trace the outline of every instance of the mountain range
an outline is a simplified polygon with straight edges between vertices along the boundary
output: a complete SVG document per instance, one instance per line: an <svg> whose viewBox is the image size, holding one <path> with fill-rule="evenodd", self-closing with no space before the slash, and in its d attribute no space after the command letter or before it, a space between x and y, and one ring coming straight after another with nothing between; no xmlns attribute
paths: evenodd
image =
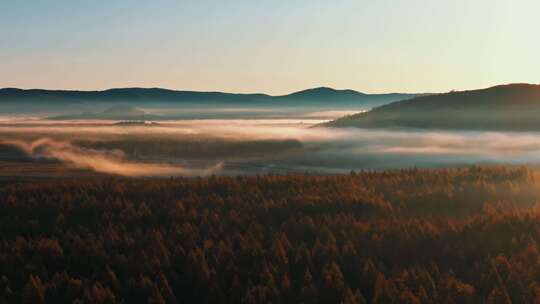
<svg viewBox="0 0 540 304"><path fill-rule="evenodd" d="M323 124L330 127L393 128L468 130L496 130L519 131L531 130L540 131L540 85L519 83L494 86L483 89L451 92L438 94L367 94L351 90L340 90L324 87L305 90L286 95L274 96L263 94L240 94L212 92L178 91L155 88L151 89L137 88L113 89L102 91L68 91L5 89L0 89L0 110L7 113L5 106L11 106L14 110L40 111L53 108L64 110L51 117L58 119L122 119L145 120L163 119L173 117L181 118L180 114L169 114L165 116L147 113L139 109L161 104L173 105L181 111L189 106L197 105L204 109L212 109L212 106L225 107L266 107L274 109L281 107L301 107L309 109L330 108L373 108L369 111L345 117Z"/></svg>
<svg viewBox="0 0 540 304"><path fill-rule="evenodd" d="M518 131L531 130L540 131L540 85L519 83L496 86L484 89L463 91L453 91L448 93L420 96L410 99L391 103L375 108L370 111L344 117L323 125L335 127L386 128L444 129L467 130L499 130Z"/></svg>
<svg viewBox="0 0 540 304"><path fill-rule="evenodd" d="M59 103L63 104L84 103L139 103L157 102L176 103L231 104L268 104L285 105L336 104L353 104L372 107L394 101L415 97L420 94L402 94L398 93L384 94L367 94L351 90L339 90L323 87L296 92L288 95L273 96L259 93L251 94L243 94L216 92L181 91L158 88L119 88L100 91L81 91L59 90L28 89L8 88L0 89L0 104L5 103L22 102Z"/></svg>

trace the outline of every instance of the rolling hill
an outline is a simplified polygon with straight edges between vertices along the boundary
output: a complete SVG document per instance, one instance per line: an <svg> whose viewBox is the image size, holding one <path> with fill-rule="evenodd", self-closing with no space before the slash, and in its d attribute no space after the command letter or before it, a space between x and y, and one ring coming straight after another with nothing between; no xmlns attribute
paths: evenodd
<svg viewBox="0 0 540 304"><path fill-rule="evenodd" d="M108 108L103 111L99 112L86 112L78 114L62 115L50 117L47 119L56 120L100 120L134 120L139 121L160 119L160 116L151 114L130 105L119 104Z"/></svg>
<svg viewBox="0 0 540 304"><path fill-rule="evenodd" d="M418 97L392 103L372 109L371 111L344 117L328 123L324 126L337 127L386 128L448 129L463 130L495 130L524 131L531 130L540 131L540 85L530 84L510 84L496 86L484 89L444 93Z"/></svg>
<svg viewBox="0 0 540 304"><path fill-rule="evenodd" d="M210 104L231 105L251 105L307 106L323 104L337 106L346 106L350 105L372 107L395 101L415 97L419 94L366 94L351 90L338 90L322 87L302 91L286 95L274 96L263 94L240 94L217 92L180 91L157 88L123 88L100 91L82 91L27 89L8 88L0 89L0 106L15 105L20 109L21 105L29 106L34 109L43 107L72 105L125 103L136 106L141 104L162 103L206 105Z"/></svg>
<svg viewBox="0 0 540 304"><path fill-rule="evenodd" d="M286 95L273 97L280 101L293 102L304 104L309 104L322 105L330 103L345 103L350 104L359 103L370 107L374 107L386 104L391 102L408 99L422 95L423 94L407 94L399 93L377 94L367 94L352 90L338 90L326 87L319 87L305 90Z"/></svg>

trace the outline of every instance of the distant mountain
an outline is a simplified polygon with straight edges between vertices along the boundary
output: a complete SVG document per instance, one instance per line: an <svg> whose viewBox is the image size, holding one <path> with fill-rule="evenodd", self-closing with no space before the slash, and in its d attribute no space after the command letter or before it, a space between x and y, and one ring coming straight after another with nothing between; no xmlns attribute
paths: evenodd
<svg viewBox="0 0 540 304"><path fill-rule="evenodd" d="M295 105L299 101L301 105L318 104L325 103L329 105L351 104L371 106L418 96L418 94L366 94L350 90L337 90L329 88L316 88L280 96L272 96L264 94L240 94L217 92L180 91L157 88L128 88L112 89L101 91L82 91L54 90L5 88L0 90L0 104L11 103L55 103L66 104L122 102L136 104L153 102L211 104L215 103L232 104L244 104Z"/></svg>
<svg viewBox="0 0 540 304"><path fill-rule="evenodd" d="M309 89L286 95L276 97L282 100L291 100L308 103L316 103L318 104L326 102L351 103L360 102L371 107L378 106L391 102L400 100L409 99L423 94L406 94L400 93L378 94L367 94L352 90L338 90L326 87L320 87L318 88Z"/></svg>
<svg viewBox="0 0 540 304"><path fill-rule="evenodd" d="M386 128L452 129L463 130L499 130L520 131L531 130L540 131L540 85L528 84L508 84L477 90L454 92L417 97L412 99L396 102L375 108L370 111L341 118L326 124L326 126L337 127Z"/></svg>
<svg viewBox="0 0 540 304"><path fill-rule="evenodd" d="M355 99L364 98L369 95L352 90L337 90L332 88L326 87L319 87L296 92L288 95L281 96L281 98L298 99L307 99L311 100L316 99L326 99L330 98L349 99Z"/></svg>
<svg viewBox="0 0 540 304"><path fill-rule="evenodd" d="M153 115L149 114L144 111L137 108L129 105L124 105L122 104L113 106L101 112L85 112L80 114L64 115L50 117L49 119L54 120L88 120L92 119L101 120L119 120L144 121L148 119L159 119L161 116Z"/></svg>
<svg viewBox="0 0 540 304"><path fill-rule="evenodd" d="M174 102L187 101L191 101L195 102L200 101L247 101L257 99L263 99L270 96L262 94L238 94L214 92L178 91L159 88L117 88L100 91L83 91L30 89L4 88L0 90L0 102L15 101L28 101L33 102L37 101L60 102L68 103L89 101L96 102L116 102L159 101Z"/></svg>

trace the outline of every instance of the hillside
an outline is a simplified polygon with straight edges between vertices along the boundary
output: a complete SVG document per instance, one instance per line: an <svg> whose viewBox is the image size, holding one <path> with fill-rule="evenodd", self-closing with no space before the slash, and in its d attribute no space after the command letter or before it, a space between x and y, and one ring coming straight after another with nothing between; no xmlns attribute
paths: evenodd
<svg viewBox="0 0 540 304"><path fill-rule="evenodd" d="M33 89L4 88L0 90L0 102L19 101L25 101L29 102L36 101L62 102L67 103L87 101L102 102L137 101L195 101L223 101L232 100L245 101L257 99L263 99L270 96L262 94L238 94L214 92L178 91L159 88L116 88L100 91L55 90Z"/></svg>
<svg viewBox="0 0 540 304"><path fill-rule="evenodd" d="M421 94L406 94L400 93L378 94L367 94L352 90L338 90L326 87L320 87L318 88L309 89L286 95L274 97L279 100L286 101L292 101L307 104L318 104L316 105L332 103L361 103L367 106L372 107L380 106L391 102L413 98Z"/></svg>
<svg viewBox="0 0 540 304"><path fill-rule="evenodd" d="M506 130L513 131L540 130L540 85L528 84L510 84L492 87L485 89L455 92L418 97L411 99L392 103L379 107L367 112L345 117L326 124L332 127L390 128L450 129L473 130Z"/></svg>
<svg viewBox="0 0 540 304"><path fill-rule="evenodd" d="M161 116L149 114L142 110L135 107L123 104L119 104L108 108L103 111L99 112L86 112L78 114L64 115L50 117L47 119L58 120L76 120L95 119L100 120L104 119L107 120L125 120L125 119L142 121L150 119L159 119Z"/></svg>

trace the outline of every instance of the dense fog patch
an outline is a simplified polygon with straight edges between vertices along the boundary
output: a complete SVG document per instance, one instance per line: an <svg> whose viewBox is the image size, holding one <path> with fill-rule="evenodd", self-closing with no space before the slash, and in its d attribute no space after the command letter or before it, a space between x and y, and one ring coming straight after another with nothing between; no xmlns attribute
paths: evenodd
<svg viewBox="0 0 540 304"><path fill-rule="evenodd" d="M540 134L532 132L477 132L398 130L312 127L319 123L320 119L203 119L170 121L149 125L120 126L116 121L66 121L46 122L38 120L11 121L0 124L0 136L4 144L15 141L19 147L33 148L27 154L35 156L36 151L67 163L101 172L135 176L144 175L158 176L169 175L238 174L304 172L332 173L363 169L430 167L476 164L540 164ZM192 162L203 161L202 169L190 169ZM221 171L214 164L224 164Z"/></svg>

